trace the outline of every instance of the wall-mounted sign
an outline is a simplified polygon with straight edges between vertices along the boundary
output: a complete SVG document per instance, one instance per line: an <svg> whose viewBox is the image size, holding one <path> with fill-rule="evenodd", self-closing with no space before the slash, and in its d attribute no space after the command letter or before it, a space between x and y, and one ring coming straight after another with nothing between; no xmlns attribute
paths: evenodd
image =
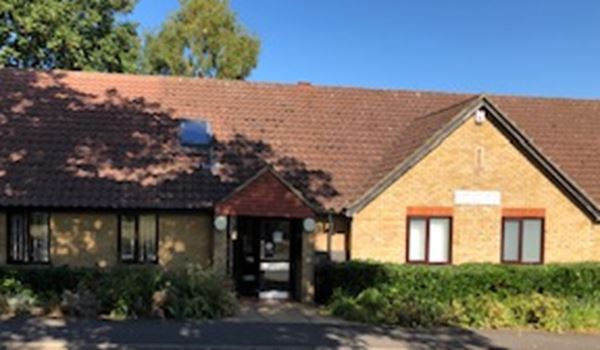
<svg viewBox="0 0 600 350"><path fill-rule="evenodd" d="M480 205L497 206L501 204L501 193L498 191L467 190L466 190L454 190L454 203L457 205Z"/></svg>

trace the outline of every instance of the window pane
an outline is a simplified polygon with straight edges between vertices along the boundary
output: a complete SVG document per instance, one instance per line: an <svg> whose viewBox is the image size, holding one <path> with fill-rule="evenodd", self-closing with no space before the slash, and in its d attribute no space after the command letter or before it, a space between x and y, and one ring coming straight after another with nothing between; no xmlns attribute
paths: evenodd
<svg viewBox="0 0 600 350"><path fill-rule="evenodd" d="M542 231L542 227L541 220L537 219L528 219L523 221L523 242L522 261L530 263L535 262L541 262L541 251Z"/></svg>
<svg viewBox="0 0 600 350"><path fill-rule="evenodd" d="M157 236L157 215L140 215L139 220L140 246L140 261L155 261L157 252L156 246Z"/></svg>
<svg viewBox="0 0 600 350"><path fill-rule="evenodd" d="M519 261L519 221L515 220L505 220L504 225L504 241L503 256L503 260L508 261Z"/></svg>
<svg viewBox="0 0 600 350"><path fill-rule="evenodd" d="M434 263L444 263L449 262L450 226L450 219L430 219L429 224L430 224L429 231L429 262Z"/></svg>
<svg viewBox="0 0 600 350"><path fill-rule="evenodd" d="M426 221L423 219L410 219L409 228L409 261L425 261L425 249Z"/></svg>
<svg viewBox="0 0 600 350"><path fill-rule="evenodd" d="M22 262L26 261L27 253L26 227L25 224L26 220L25 215L19 214L11 214L10 217L10 257L12 261L17 261Z"/></svg>
<svg viewBox="0 0 600 350"><path fill-rule="evenodd" d="M33 212L30 216L29 231L30 235L31 257L31 261L40 262L49 262L49 257L48 253L49 245L49 229L48 225L49 219L49 214L42 212Z"/></svg>
<svg viewBox="0 0 600 350"><path fill-rule="evenodd" d="M131 215L125 215L121 217L120 230L121 238L121 260L133 260L135 257L135 216Z"/></svg>

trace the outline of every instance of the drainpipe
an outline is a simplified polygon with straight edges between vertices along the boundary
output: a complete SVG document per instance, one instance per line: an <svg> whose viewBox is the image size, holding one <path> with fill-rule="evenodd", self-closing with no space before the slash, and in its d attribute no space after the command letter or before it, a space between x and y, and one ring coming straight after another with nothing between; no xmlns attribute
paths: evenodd
<svg viewBox="0 0 600 350"><path fill-rule="evenodd" d="M331 261L332 259L332 238L334 231L333 219L333 215L331 211L328 214L329 230L328 228L327 239L327 252L328 260Z"/></svg>

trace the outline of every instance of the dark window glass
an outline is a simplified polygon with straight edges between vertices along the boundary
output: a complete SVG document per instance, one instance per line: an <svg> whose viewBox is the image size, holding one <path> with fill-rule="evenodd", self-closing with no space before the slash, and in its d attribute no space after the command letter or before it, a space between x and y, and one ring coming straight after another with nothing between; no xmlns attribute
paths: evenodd
<svg viewBox="0 0 600 350"><path fill-rule="evenodd" d="M140 215L138 221L139 219L139 252L141 261L147 261L152 262L157 260L157 219L156 215Z"/></svg>
<svg viewBox="0 0 600 350"><path fill-rule="evenodd" d="M49 214L45 212L32 212L30 213L13 213L9 215L9 261L15 263L47 263L50 259L49 253L50 241Z"/></svg>
<svg viewBox="0 0 600 350"><path fill-rule="evenodd" d="M181 143L183 146L198 147L204 147L209 146L212 142L213 137L211 129L209 122L201 120L182 120L180 124L180 133Z"/></svg>
<svg viewBox="0 0 600 350"><path fill-rule="evenodd" d="M157 262L158 258L157 246L158 238L158 232L157 227L158 219L156 214L144 214L136 215L128 214L121 216L120 225L120 257L122 262L135 262L140 263L153 262Z"/></svg>
<svg viewBox="0 0 600 350"><path fill-rule="evenodd" d="M120 222L120 237L121 259L123 261L134 261L136 256L135 257L136 243L136 217L132 215L122 215Z"/></svg>

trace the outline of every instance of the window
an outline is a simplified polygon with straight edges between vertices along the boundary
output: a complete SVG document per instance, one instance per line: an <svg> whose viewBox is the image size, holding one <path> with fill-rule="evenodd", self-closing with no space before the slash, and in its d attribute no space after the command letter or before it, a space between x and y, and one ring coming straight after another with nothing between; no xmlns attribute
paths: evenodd
<svg viewBox="0 0 600 350"><path fill-rule="evenodd" d="M408 225L407 262L412 263L443 264L447 264L451 262L451 218L447 217L408 217Z"/></svg>
<svg viewBox="0 0 600 350"><path fill-rule="evenodd" d="M158 241L158 217L154 214L126 214L120 216L119 232L120 232L119 242L121 262L142 263L156 263L158 259L157 249Z"/></svg>
<svg viewBox="0 0 600 350"><path fill-rule="evenodd" d="M49 214L45 212L32 212L30 213L10 213L8 219L8 232L9 248L8 261L11 263L49 263L50 257L49 251L50 241Z"/></svg>
<svg viewBox="0 0 600 350"><path fill-rule="evenodd" d="M502 246L502 262L509 263L538 264L543 263L543 219L539 218L503 218Z"/></svg>
<svg viewBox="0 0 600 350"><path fill-rule="evenodd" d="M208 121L200 120L189 120L185 119L180 121L180 141L183 146L192 147L197 147L204 148L210 146L213 140L213 136L210 123Z"/></svg>

